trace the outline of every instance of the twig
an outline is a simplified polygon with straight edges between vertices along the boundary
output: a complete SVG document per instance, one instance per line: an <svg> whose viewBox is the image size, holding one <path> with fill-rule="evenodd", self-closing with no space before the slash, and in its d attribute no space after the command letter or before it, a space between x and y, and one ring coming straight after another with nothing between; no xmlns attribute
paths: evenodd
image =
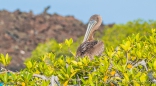
<svg viewBox="0 0 156 86"><path fill-rule="evenodd" d="M128 52L126 52L126 62L125 69L128 64Z"/></svg>
<svg viewBox="0 0 156 86"><path fill-rule="evenodd" d="M34 77L38 77L44 80L49 80L49 78L45 77L47 76L37 74L33 74Z"/></svg>
<svg viewBox="0 0 156 86"><path fill-rule="evenodd" d="M77 78L78 86L82 86L80 84L80 80L78 74L77 76L78 80Z"/></svg>
<svg viewBox="0 0 156 86"><path fill-rule="evenodd" d="M126 67L128 63L128 52L126 52Z"/></svg>
<svg viewBox="0 0 156 86"><path fill-rule="evenodd" d="M51 84L49 85L52 86L57 86L55 85L60 86L60 84L58 80L58 78L59 77L52 75L50 79Z"/></svg>
<svg viewBox="0 0 156 86"><path fill-rule="evenodd" d="M44 80L50 80L51 83L50 86L57 86L55 85L60 86L60 84L58 78L58 77L53 75L49 78L43 75L35 74L33 74L34 77L38 77L43 79Z"/></svg>
<svg viewBox="0 0 156 86"><path fill-rule="evenodd" d="M143 65L145 68L147 72L148 68L147 68L145 60L143 60L139 62L134 65L133 67L135 67L139 65Z"/></svg>
<svg viewBox="0 0 156 86"><path fill-rule="evenodd" d="M148 74L149 79L154 83L156 83L156 79L154 79L153 72L151 70Z"/></svg>

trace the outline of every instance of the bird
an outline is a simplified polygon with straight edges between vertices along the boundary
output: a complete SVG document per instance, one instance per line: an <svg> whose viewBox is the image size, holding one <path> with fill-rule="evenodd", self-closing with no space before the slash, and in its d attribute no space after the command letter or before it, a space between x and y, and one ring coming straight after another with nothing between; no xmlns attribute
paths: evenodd
<svg viewBox="0 0 156 86"><path fill-rule="evenodd" d="M93 37L96 30L98 30L98 29L100 26L102 22L102 17L100 15L94 14L96 15L91 16L89 20L88 26L84 37L83 41L77 49L76 56L77 57L81 57L81 58L86 56L89 57L90 60L93 60L94 56L99 56L103 53L104 49L104 43L101 41L94 40L94 37Z"/></svg>

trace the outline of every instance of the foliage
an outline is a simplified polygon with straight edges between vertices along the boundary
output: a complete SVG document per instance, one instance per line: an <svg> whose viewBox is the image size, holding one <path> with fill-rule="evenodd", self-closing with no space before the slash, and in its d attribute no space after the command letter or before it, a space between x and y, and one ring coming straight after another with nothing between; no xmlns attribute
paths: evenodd
<svg viewBox="0 0 156 86"><path fill-rule="evenodd" d="M130 21L125 24L116 24L112 26L114 27L108 27L107 25L103 31L103 34L102 39L105 44L106 47L113 46L111 47L115 47L121 43L123 42L121 41L127 38L127 37L133 35L131 34L135 34L139 33L141 35L148 35L148 34L151 30L152 28L156 28L156 21L153 21L151 20L147 22L148 21L144 21L139 19L138 20L132 21Z"/></svg>
<svg viewBox="0 0 156 86"><path fill-rule="evenodd" d="M76 47L74 46L78 46L78 43L73 43L73 40L72 39L68 40L66 39L64 43L59 43L55 40L54 39L50 41L43 44L40 43L37 47L32 53L32 56L29 58L37 60L39 59L37 58L47 53L50 53L51 52L55 54L57 58L58 57L59 57L63 55L63 56L67 55L65 56L74 56L75 54L75 53L71 51L75 51Z"/></svg>
<svg viewBox="0 0 156 86"><path fill-rule="evenodd" d="M151 30L151 28L156 28L156 21L151 21L151 20L147 22L142 20L134 20L136 21L131 21L125 24L116 24L112 26L114 27L111 27L105 26L102 32L98 33L100 32L97 31L95 35L96 36L95 39L98 35L98 39L104 42L105 46L105 47L110 48L112 47L115 48L120 44L121 44L123 39L124 41L127 37L133 35L131 34L135 34L139 33L141 35L148 35L148 34ZM77 47L78 47L82 40L82 36L81 38L77 40L77 41L72 44L71 43L70 50L67 44L65 43L59 43L55 40L54 39L50 41L43 44L39 44L36 49L32 52L32 54L31 58L34 58L39 59L37 58L43 55L48 52L53 52L58 57L62 55L68 56L72 56L75 54L72 52L76 52ZM99 34L101 33L101 35Z"/></svg>
<svg viewBox="0 0 156 86"><path fill-rule="evenodd" d="M0 62L1 63L6 67L9 63L10 64L11 59L7 53L5 57L3 54L0 54L0 59L1 57Z"/></svg>
<svg viewBox="0 0 156 86"><path fill-rule="evenodd" d="M119 44L113 41L112 43L113 45L113 42L117 45L116 48L110 46L106 46L104 54L101 56L95 56L93 60L88 59L88 57L80 58L75 58L75 53L72 52L72 49L74 49L73 44L75 47L76 43L74 44L72 39L67 40L66 39L64 43L60 43L60 44L53 40L53 44L43 44L38 45L40 46L38 50L38 51L43 54L38 55L36 50L32 53L35 53L38 58L37 61L35 57L32 58L34 59L30 59L25 62L26 67L25 69L20 71L21 72L13 72L6 70L0 72L0 82L3 82L4 85L9 85L9 84L17 86L37 86L39 85L44 86L48 86L51 82L52 76L56 76L59 78L59 82L60 84L65 86L70 85L92 85L90 86L113 85L126 86L128 85L133 86L138 86L142 85L149 86L155 86L156 82L156 29L150 29L150 31L146 31L146 35L143 35L143 32L142 32L129 36ZM1 60L4 58L0 58L0 61L4 66L7 61L5 63ZM48 47L54 44L53 49ZM122 28L128 28L127 24ZM5 56L1 54L1 56L5 57L9 57L10 56ZM47 49L48 53L45 52L44 49ZM114 26L113 28L114 28L118 26ZM66 53L70 53L70 55L68 54ZM152 25L151 23L149 26ZM125 25L120 25L123 26Z"/></svg>

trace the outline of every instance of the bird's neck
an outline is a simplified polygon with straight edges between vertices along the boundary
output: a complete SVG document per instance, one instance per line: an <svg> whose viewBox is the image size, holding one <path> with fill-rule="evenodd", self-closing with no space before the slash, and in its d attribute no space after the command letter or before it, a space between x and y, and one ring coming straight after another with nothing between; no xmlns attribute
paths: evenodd
<svg viewBox="0 0 156 86"><path fill-rule="evenodd" d="M91 33L88 39L88 41L94 40L93 33Z"/></svg>

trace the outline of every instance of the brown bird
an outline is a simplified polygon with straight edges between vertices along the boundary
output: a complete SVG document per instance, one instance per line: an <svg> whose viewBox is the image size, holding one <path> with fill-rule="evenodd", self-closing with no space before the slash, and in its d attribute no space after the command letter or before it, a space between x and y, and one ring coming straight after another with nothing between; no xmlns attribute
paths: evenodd
<svg viewBox="0 0 156 86"><path fill-rule="evenodd" d="M78 47L76 55L78 57L82 57L87 56L92 60L94 56L100 56L104 50L104 46L103 42L94 40L93 36L95 31L99 28L102 22L102 20L101 16L97 15L95 15L91 16L91 17L88 24L87 31L86 31L84 39L81 45Z"/></svg>

